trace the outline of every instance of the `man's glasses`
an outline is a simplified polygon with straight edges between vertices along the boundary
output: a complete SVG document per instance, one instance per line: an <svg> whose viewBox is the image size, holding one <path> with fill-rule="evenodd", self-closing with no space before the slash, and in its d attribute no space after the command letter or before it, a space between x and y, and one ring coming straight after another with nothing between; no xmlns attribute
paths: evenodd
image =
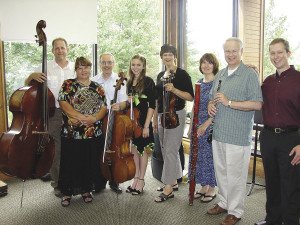
<svg viewBox="0 0 300 225"><path fill-rule="evenodd" d="M224 53L225 51L225 55L237 55L239 52L239 50L235 50L229 51L231 50L225 50Z"/></svg>
<svg viewBox="0 0 300 225"><path fill-rule="evenodd" d="M112 61L101 61L100 64L105 66L108 65L110 66L113 65L114 62Z"/></svg>

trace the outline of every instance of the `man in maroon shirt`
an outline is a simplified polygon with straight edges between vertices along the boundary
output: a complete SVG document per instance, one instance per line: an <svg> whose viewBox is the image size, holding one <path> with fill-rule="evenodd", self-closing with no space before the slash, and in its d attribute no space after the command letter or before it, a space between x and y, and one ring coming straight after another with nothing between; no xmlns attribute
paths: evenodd
<svg viewBox="0 0 300 225"><path fill-rule="evenodd" d="M288 41L281 38L276 38L270 43L269 48L270 59L272 63L276 68L276 73L267 77L262 84L263 103L262 112L263 114L264 128L260 135L260 146L264 166L266 183L266 194L267 198L266 207L266 220L265 224L272 224L299 225L300 207L300 72L289 65L288 60L291 54Z"/></svg>

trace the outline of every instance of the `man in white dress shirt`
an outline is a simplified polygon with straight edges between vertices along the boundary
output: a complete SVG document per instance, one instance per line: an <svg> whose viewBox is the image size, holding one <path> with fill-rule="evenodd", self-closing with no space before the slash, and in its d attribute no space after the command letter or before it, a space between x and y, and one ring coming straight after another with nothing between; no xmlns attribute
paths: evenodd
<svg viewBox="0 0 300 225"><path fill-rule="evenodd" d="M110 109L118 111L126 108L126 102L128 98L126 92L126 84L122 85L120 90L118 92L117 96L117 100L115 104L111 105L111 101L113 100L114 96L116 80L118 79L118 75L115 73L113 73L113 69L115 65L115 61L114 56L110 53L105 53L101 55L100 56L99 61L101 72L101 73L91 79L92 80L102 85L105 91L106 98L107 102L107 108ZM110 181L109 183L110 187L114 192L118 193L122 193L122 190L117 183ZM105 186L101 187L97 187L95 191L98 192L105 188Z"/></svg>
<svg viewBox="0 0 300 225"><path fill-rule="evenodd" d="M54 56L54 60L47 62L47 75L41 73L42 67L40 66L37 71L40 71L31 74L25 81L25 84L28 85L31 80L35 80L39 82L44 82L47 78L47 83L48 87L53 94L55 98L55 104L56 108L55 113L53 117L49 118L49 131L50 135L54 138L55 144L55 155L54 160L52 166L50 170L51 178L51 185L54 189L54 192L56 196L60 197L60 191L57 187L58 183L60 162L61 142L60 135L62 119L61 111L57 99L59 91L64 80L76 77L75 76L74 67L74 63L67 60L68 46L67 41L62 38L57 38L52 41L52 52ZM44 180L47 180L48 175L44 176Z"/></svg>

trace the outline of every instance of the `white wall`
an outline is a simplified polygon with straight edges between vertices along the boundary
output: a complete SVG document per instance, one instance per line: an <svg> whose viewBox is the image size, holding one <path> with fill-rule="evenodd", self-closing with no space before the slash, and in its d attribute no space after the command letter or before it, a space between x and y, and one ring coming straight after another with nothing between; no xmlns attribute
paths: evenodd
<svg viewBox="0 0 300 225"><path fill-rule="evenodd" d="M47 25L44 31L47 37L47 42L50 43L55 37L63 37L70 43L78 43L92 44L97 43L97 0L0 0L0 39L4 41L19 41L34 42L36 33L36 25L41 18L46 21Z"/></svg>

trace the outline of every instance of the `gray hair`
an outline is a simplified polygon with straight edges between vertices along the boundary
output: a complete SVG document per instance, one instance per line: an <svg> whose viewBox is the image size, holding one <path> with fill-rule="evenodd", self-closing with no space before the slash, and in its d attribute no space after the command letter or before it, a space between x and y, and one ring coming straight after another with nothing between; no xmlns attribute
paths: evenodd
<svg viewBox="0 0 300 225"><path fill-rule="evenodd" d="M224 48L226 43L230 41L234 41L238 43L241 50L242 48L243 50L243 43L239 38L235 37L231 37L227 39L226 39L225 43L223 45L223 50Z"/></svg>
<svg viewBox="0 0 300 225"><path fill-rule="evenodd" d="M108 55L112 57L114 63L115 61L115 59L113 54L108 52L106 53L102 53L99 58L99 61L101 61L101 59L104 55Z"/></svg>

